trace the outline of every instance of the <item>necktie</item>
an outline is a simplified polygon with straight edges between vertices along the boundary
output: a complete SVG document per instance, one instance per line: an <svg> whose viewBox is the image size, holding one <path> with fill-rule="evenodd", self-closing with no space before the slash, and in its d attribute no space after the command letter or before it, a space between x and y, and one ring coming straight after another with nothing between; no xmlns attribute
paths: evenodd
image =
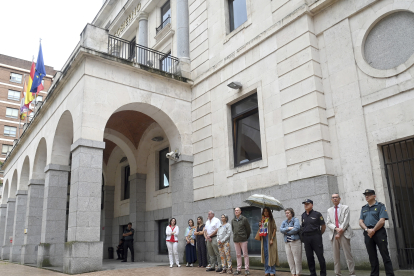
<svg viewBox="0 0 414 276"><path fill-rule="evenodd" d="M338 212L338 206L335 206L335 222L336 228L339 228Z"/></svg>

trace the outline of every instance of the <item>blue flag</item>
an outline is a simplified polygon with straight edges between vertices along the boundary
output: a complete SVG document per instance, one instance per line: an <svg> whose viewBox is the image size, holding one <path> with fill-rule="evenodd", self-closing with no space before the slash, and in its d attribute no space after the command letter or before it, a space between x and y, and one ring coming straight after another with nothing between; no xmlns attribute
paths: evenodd
<svg viewBox="0 0 414 276"><path fill-rule="evenodd" d="M33 81L30 92L34 93L38 93L39 91L43 90L42 80L46 74L43 57L41 44L40 44L38 56L36 66L35 72L34 76Z"/></svg>

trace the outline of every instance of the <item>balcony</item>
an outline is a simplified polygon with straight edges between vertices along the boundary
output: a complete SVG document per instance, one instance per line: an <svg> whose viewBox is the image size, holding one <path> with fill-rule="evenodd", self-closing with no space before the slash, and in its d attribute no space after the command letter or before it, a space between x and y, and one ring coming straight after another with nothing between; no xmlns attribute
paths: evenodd
<svg viewBox="0 0 414 276"><path fill-rule="evenodd" d="M141 45L137 44L135 40L130 41L126 40L110 35L108 37L108 54L115 56L119 58L134 62L149 68L152 69L158 70L165 73L180 76L179 67L178 69L179 62L178 58L172 56L168 53L159 52L150 48L145 47Z"/></svg>
<svg viewBox="0 0 414 276"><path fill-rule="evenodd" d="M160 26L156 28L156 34L157 34L169 24L171 24L171 18L169 15L166 20L163 22L162 22Z"/></svg>

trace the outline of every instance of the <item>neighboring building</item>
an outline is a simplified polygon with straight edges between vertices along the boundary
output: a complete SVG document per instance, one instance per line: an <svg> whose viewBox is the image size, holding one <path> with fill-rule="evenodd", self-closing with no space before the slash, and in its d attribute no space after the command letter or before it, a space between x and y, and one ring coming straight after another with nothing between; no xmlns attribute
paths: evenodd
<svg viewBox="0 0 414 276"><path fill-rule="evenodd" d="M1 259L44 266L61 266L64 272L72 274L102 269L102 259L108 257L108 248L116 246L126 224L130 221L135 229L135 261L166 261L165 227L171 217L175 217L182 233L189 219L201 215L206 219L208 210L231 215L234 207L241 207L256 233L261 210L243 202L250 194L261 193L274 196L300 216L305 198L313 198L315 209L326 215L332 193L339 192L344 203L350 206L352 227L356 232L351 244L357 267L369 268L363 233L358 224L361 207L365 204L363 193L366 188L376 189L378 200L386 204L390 219L387 225L390 251L395 268L413 269L412 241L414 219L410 204L414 183L414 79L414 1L346 0L131 0L127 1L107 0L92 23L83 29L79 43L49 89L49 97L38 110L33 120L4 163L5 178L0 213ZM249 245L252 262L259 260L260 245L252 234ZM331 246L325 233L324 248L328 264L333 264ZM282 236L278 233L278 247L281 263L286 265ZM283 212L274 212L278 226L284 218ZM179 242L179 250L182 257L185 243ZM174 152L171 161L165 157L168 152Z"/></svg>
<svg viewBox="0 0 414 276"><path fill-rule="evenodd" d="M13 146L14 140L19 138L19 134L23 133L23 126L26 121L20 121L19 116L20 100L22 96L24 77L28 78L32 62L24 60L0 54L0 131L1 151L0 162L4 161L7 153ZM43 82L44 90L40 92L37 100L42 101L47 94L47 91L51 85L53 76L56 72L51 66L45 66L47 74ZM0 174L1 181L3 178L2 174Z"/></svg>

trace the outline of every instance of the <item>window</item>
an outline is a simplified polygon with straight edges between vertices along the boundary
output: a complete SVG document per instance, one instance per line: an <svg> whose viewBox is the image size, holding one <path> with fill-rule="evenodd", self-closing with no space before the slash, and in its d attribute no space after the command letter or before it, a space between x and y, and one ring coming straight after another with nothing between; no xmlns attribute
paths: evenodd
<svg viewBox="0 0 414 276"><path fill-rule="evenodd" d="M10 100L19 101L20 99L20 97L21 93L19 91L9 90L8 91L8 99Z"/></svg>
<svg viewBox="0 0 414 276"><path fill-rule="evenodd" d="M257 207L244 207L246 208L241 208L242 214L243 216L247 218L249 223L251 227L251 234L248 240L248 250L249 254L261 254L261 242L254 239L257 232L259 228L259 223L261 219L261 209Z"/></svg>
<svg viewBox="0 0 414 276"><path fill-rule="evenodd" d="M4 136L7 136L16 137L16 133L17 129L18 128L9 126L4 126Z"/></svg>
<svg viewBox="0 0 414 276"><path fill-rule="evenodd" d="M163 23L167 18L171 17L170 1L168 0L161 8L161 23Z"/></svg>
<svg viewBox="0 0 414 276"><path fill-rule="evenodd" d="M166 155L169 151L169 148L165 148L159 152L159 189L163 189L169 187L169 160L166 156Z"/></svg>
<svg viewBox="0 0 414 276"><path fill-rule="evenodd" d="M171 64L171 52L166 53L168 54L163 55L165 56L160 60L160 70L166 72L170 72Z"/></svg>
<svg viewBox="0 0 414 276"><path fill-rule="evenodd" d="M129 165L124 167L123 168L122 178L123 182L123 196L122 200L125 200L130 198L130 184L129 179L130 171L130 167Z"/></svg>
<svg viewBox="0 0 414 276"><path fill-rule="evenodd" d="M22 76L21 74L11 73L10 76L10 81L16 83L21 83L22 81Z"/></svg>
<svg viewBox="0 0 414 276"><path fill-rule="evenodd" d="M13 145L11 145L3 144L2 147L2 154L7 154L13 147Z"/></svg>
<svg viewBox="0 0 414 276"><path fill-rule="evenodd" d="M232 105L231 109L233 128L234 161L235 166L239 166L248 163L262 159L259 118L257 97L257 93Z"/></svg>
<svg viewBox="0 0 414 276"><path fill-rule="evenodd" d="M158 253L161 254L168 254L168 249L166 243L166 227L167 227L169 223L168 219L164 219L166 220L159 220L158 223Z"/></svg>
<svg viewBox="0 0 414 276"><path fill-rule="evenodd" d="M231 32L236 29L245 22L247 21L247 15L246 0L230 0L228 1L229 5L229 10L230 28L230 32Z"/></svg>
<svg viewBox="0 0 414 276"><path fill-rule="evenodd" d="M6 110L6 117L12 118L16 118L17 120L19 111L18 109L10 108L7 107Z"/></svg>

